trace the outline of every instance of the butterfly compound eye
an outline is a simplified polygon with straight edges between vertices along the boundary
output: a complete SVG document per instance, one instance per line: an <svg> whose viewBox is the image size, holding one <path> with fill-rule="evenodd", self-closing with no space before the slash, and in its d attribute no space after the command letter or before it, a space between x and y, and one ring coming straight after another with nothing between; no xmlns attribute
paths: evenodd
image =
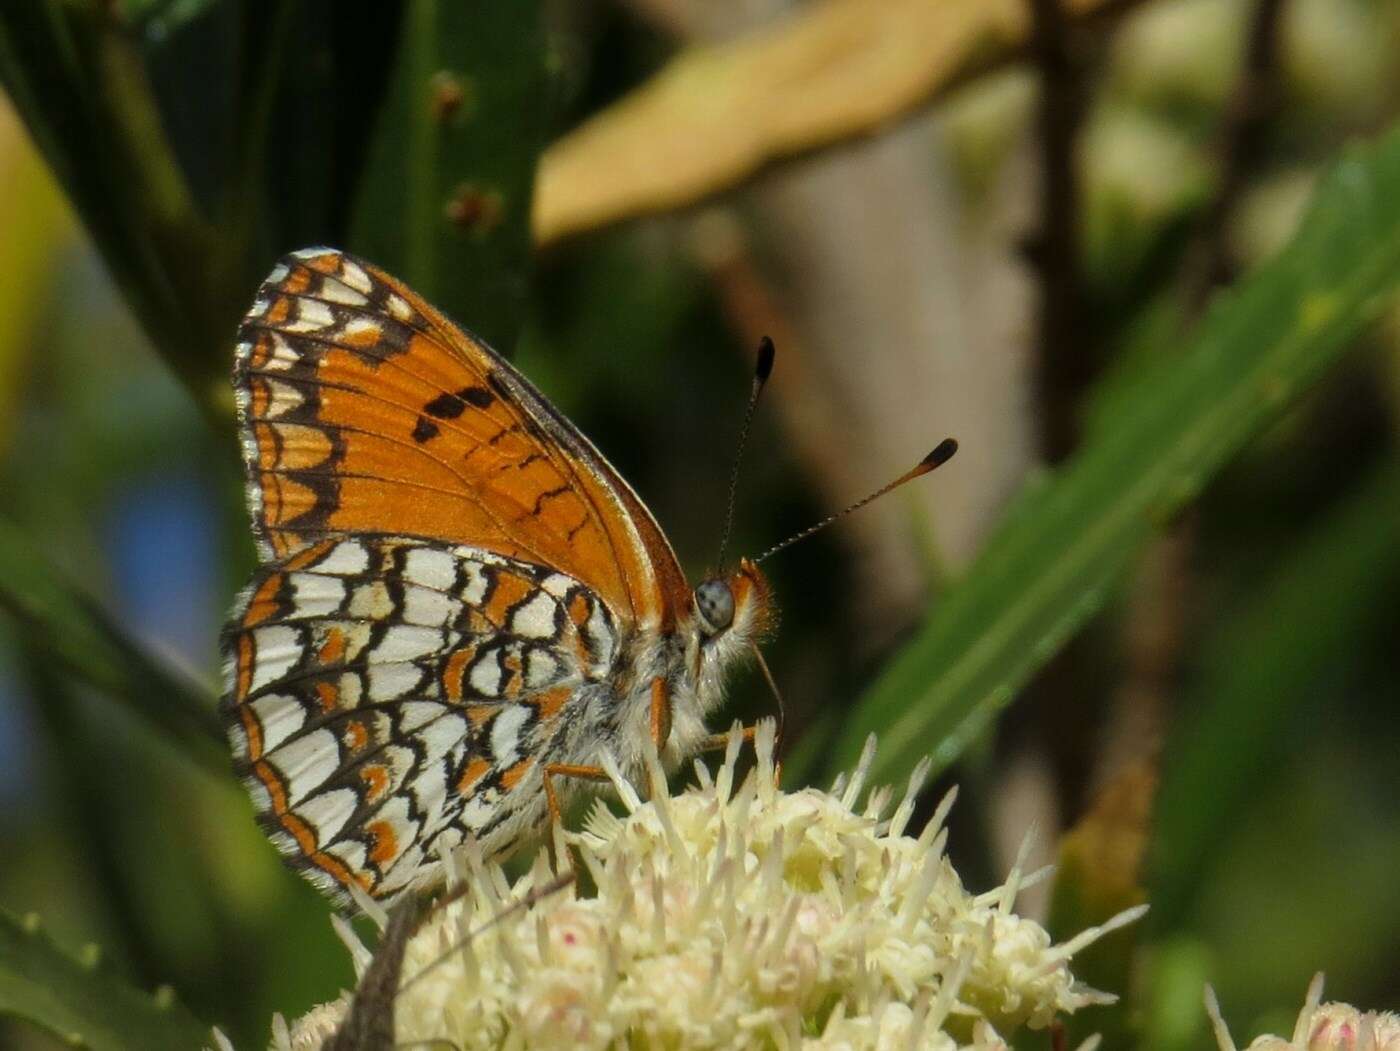
<svg viewBox="0 0 1400 1051"><path fill-rule="evenodd" d="M697 586L694 593L695 606L703 629L707 635L713 635L728 628L732 624L734 613L734 597L729 585L726 581L718 579L708 579Z"/></svg>

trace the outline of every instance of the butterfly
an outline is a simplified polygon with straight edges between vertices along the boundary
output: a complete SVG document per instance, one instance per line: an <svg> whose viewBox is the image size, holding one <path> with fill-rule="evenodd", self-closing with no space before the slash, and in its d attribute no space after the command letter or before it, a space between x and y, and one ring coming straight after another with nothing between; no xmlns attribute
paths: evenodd
<svg viewBox="0 0 1400 1051"><path fill-rule="evenodd" d="M260 563L223 633L225 691L221 709L234 760L265 830L289 863L344 907L360 892L384 901L443 882L445 854L471 839L489 856L507 855L560 813L556 786L604 777L598 757L607 750L627 775L639 773L649 741L669 766L713 743L704 720L722 701L724 675L773 622L769 585L753 561L690 588L668 541L644 504L589 440L507 361L382 270L331 248L311 248L282 258L265 280L239 329L234 382L248 499Z"/></svg>

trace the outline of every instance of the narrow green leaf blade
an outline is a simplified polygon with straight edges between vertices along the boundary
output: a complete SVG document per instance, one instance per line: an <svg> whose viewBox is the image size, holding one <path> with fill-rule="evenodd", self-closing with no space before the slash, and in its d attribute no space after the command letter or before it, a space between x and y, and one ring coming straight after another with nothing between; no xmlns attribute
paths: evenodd
<svg viewBox="0 0 1400 1051"><path fill-rule="evenodd" d="M1231 833L1241 812L1250 804L1255 786L1269 777L1271 762L1299 747L1290 716L1313 700L1321 678L1349 662L1371 637L1366 628L1393 600L1400 583L1400 465L1391 463L1365 480L1342 506L1329 513L1218 636L1206 643L1196 684L1184 701L1169 744L1157 801L1150 871L1153 928L1168 931L1177 926L1201 889L1203 867Z"/></svg>
<svg viewBox="0 0 1400 1051"><path fill-rule="evenodd" d="M107 160L112 148L109 129L103 127L93 98L92 71L84 68L68 27L56 4L31 3L0 6L0 80L34 141L86 225L128 301L158 342L162 336L173 336L178 312L166 285L154 277L148 254L143 250L147 237L136 214L125 206L131 195L112 186L113 168Z"/></svg>
<svg viewBox="0 0 1400 1051"><path fill-rule="evenodd" d="M246 292L249 296L275 258L288 251L317 244L347 245L353 212L373 140L374 117L383 106L393 70L403 12L400 5L366 0L317 0L313 3L285 2L239 6L242 64L235 154L242 168L236 184L238 197L225 222L233 227L256 224L260 239L252 243L254 272Z"/></svg>
<svg viewBox="0 0 1400 1051"><path fill-rule="evenodd" d="M1373 144L1349 152L1322 183L1300 231L1285 251L1217 301L1182 353L1169 357L1115 399L1115 411L1087 445L1026 509L996 535L964 579L946 594L926 625L858 704L833 758L839 763L852 762L868 732L882 737L874 777L895 780L931 751L939 768L950 764L970 739L1010 701L1014 692L1090 615L1141 543L1187 501L1236 453L1343 354L1358 331L1383 308L1400 278L1400 132L1392 131Z"/></svg>
<svg viewBox="0 0 1400 1051"><path fill-rule="evenodd" d="M0 609L10 614L31 643L73 677L121 703L176 744L179 750L207 769L223 775L229 770L211 693L149 653L117 625L94 602L63 579L16 526L0 518Z"/></svg>
<svg viewBox="0 0 1400 1051"><path fill-rule="evenodd" d="M406 7L397 66L385 108L380 115L370 165L352 229L352 248L404 279L440 307L502 350L511 350L523 320L531 255L530 216L536 160L545 142L548 97L541 6L538 2L504 5L486 0L413 0Z"/></svg>
<svg viewBox="0 0 1400 1051"><path fill-rule="evenodd" d="M232 270L225 257L234 251L219 240L198 207L169 138L139 43L116 9L107 6L53 3L7 5L0 9L0 76L34 139L89 230L115 280L154 343L204 407L217 412L227 366L215 349L226 344L237 316L231 292L217 277Z"/></svg>
<svg viewBox="0 0 1400 1051"><path fill-rule="evenodd" d="M211 1043L210 1030L167 994L150 995L129 986L96 962L79 962L55 946L34 920L21 921L0 912L0 1013L27 1019L76 1046L99 1051L129 1051L135 1047L152 1051L191 1051Z"/></svg>

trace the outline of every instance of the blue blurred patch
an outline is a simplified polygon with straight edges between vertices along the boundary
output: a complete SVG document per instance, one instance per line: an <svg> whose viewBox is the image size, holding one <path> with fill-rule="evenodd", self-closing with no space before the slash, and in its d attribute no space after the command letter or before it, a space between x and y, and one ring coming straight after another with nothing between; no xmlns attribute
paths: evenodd
<svg viewBox="0 0 1400 1051"><path fill-rule="evenodd" d="M174 654L196 667L205 667L211 659L222 616L219 602L217 514L210 489L193 474L175 473L137 479L114 499L105 517L102 541L111 571L113 587L112 608L128 631L160 651Z"/></svg>

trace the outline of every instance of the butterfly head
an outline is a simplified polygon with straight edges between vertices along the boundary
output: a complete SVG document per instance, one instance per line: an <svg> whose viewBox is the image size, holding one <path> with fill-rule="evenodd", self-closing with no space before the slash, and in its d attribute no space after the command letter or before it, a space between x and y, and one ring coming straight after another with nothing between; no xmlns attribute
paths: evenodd
<svg viewBox="0 0 1400 1051"><path fill-rule="evenodd" d="M743 558L736 570L727 576L716 576L705 579L694 589L693 600L696 621L703 641L709 643L721 640L745 643L764 634L771 625L773 611L767 579L753 562Z"/></svg>

